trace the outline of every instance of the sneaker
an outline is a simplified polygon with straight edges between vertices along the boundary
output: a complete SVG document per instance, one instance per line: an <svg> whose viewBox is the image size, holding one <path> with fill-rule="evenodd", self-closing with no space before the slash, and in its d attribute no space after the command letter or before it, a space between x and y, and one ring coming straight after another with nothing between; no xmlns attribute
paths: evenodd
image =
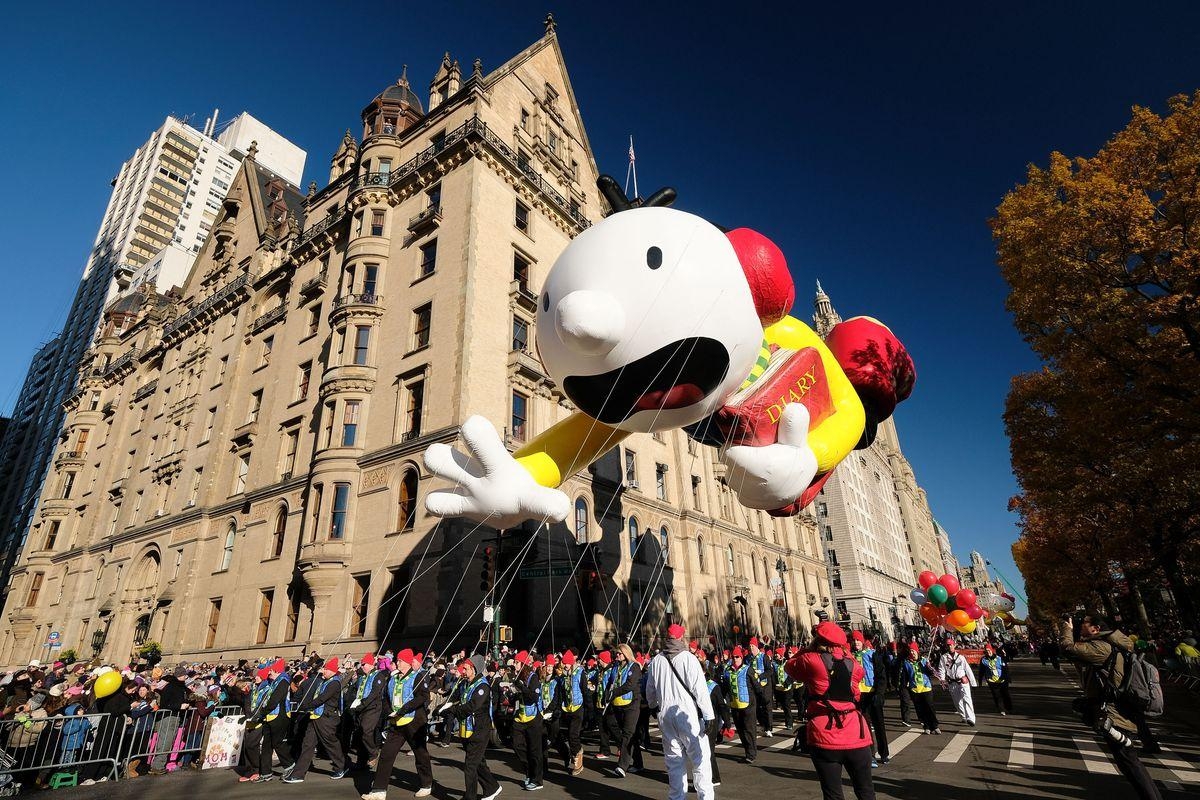
<svg viewBox="0 0 1200 800"><path fill-rule="evenodd" d="M339 780L343 778L347 775L349 770L344 768L343 770L337 771L331 774L330 777L331 780Z"/></svg>
<svg viewBox="0 0 1200 800"><path fill-rule="evenodd" d="M904 726L906 728L910 728L912 727L911 723L907 722L908 721L901 720L900 724Z"/></svg>
<svg viewBox="0 0 1200 800"><path fill-rule="evenodd" d="M260 776L256 773L251 775L245 776L241 776L238 778L238 782L251 782L256 780Z"/></svg>
<svg viewBox="0 0 1200 800"><path fill-rule="evenodd" d="M265 773L267 774L262 774L256 777L253 782L258 783L262 783L267 782L271 780L275 777L273 773Z"/></svg>
<svg viewBox="0 0 1200 800"><path fill-rule="evenodd" d="M299 784L304 782L304 778L297 778L289 776L282 779L282 782L288 784Z"/></svg>
<svg viewBox="0 0 1200 800"><path fill-rule="evenodd" d="M721 782L719 781L713 781L712 784L713 787L717 787L721 786Z"/></svg>
<svg viewBox="0 0 1200 800"><path fill-rule="evenodd" d="M879 763L873 758L870 763L871 768L877 768L879 767Z"/></svg>
<svg viewBox="0 0 1200 800"><path fill-rule="evenodd" d="M80 783L81 786L90 786L95 784L97 782L93 779L89 778Z"/></svg>
<svg viewBox="0 0 1200 800"><path fill-rule="evenodd" d="M386 790L375 790L359 795L364 800L386 800Z"/></svg>
<svg viewBox="0 0 1200 800"><path fill-rule="evenodd" d="M427 787L423 787L419 789L414 793L416 797L426 797L431 795L432 791L432 786ZM377 800L385 800L385 798L381 797Z"/></svg>
<svg viewBox="0 0 1200 800"><path fill-rule="evenodd" d="M541 790L544 786L540 783L529 783L524 786L524 790L530 791L534 791Z"/></svg>
<svg viewBox="0 0 1200 800"><path fill-rule="evenodd" d="M609 755L601 752L596 754L595 758L601 760L605 760L611 757Z"/></svg>
<svg viewBox="0 0 1200 800"><path fill-rule="evenodd" d="M765 733L765 737L774 737L775 735L773 729L767 729Z"/></svg>
<svg viewBox="0 0 1200 800"><path fill-rule="evenodd" d="M744 764L750 765L754 764L756 759L751 757L746 757L743 761Z"/></svg>
<svg viewBox="0 0 1200 800"><path fill-rule="evenodd" d="M972 720L971 721L967 721L967 725L971 727L976 727L976 722Z"/></svg>
<svg viewBox="0 0 1200 800"><path fill-rule="evenodd" d="M282 777L286 779L286 778L291 777L295 767L295 762L284 769L282 773Z"/></svg>
<svg viewBox="0 0 1200 800"><path fill-rule="evenodd" d="M619 778L626 778L626 773L624 769L618 766L614 771L614 775Z"/></svg>
<svg viewBox="0 0 1200 800"><path fill-rule="evenodd" d="M1000 714L1002 716L1007 716L1007 712L1003 711L1001 711Z"/></svg>
<svg viewBox="0 0 1200 800"><path fill-rule="evenodd" d="M885 765L890 763L890 757L886 757L881 759L880 758L880 763L884 764Z"/></svg>
<svg viewBox="0 0 1200 800"><path fill-rule="evenodd" d="M501 793L503 787L498 785L497 789L493 793L482 798L482 800L495 800Z"/></svg>
<svg viewBox="0 0 1200 800"><path fill-rule="evenodd" d="M923 729L922 732L923 735L928 735L933 733L934 732L928 729Z"/></svg>
<svg viewBox="0 0 1200 800"><path fill-rule="evenodd" d="M938 735L942 735L942 733L939 726L939 728L935 728L933 731L933 734Z"/></svg>

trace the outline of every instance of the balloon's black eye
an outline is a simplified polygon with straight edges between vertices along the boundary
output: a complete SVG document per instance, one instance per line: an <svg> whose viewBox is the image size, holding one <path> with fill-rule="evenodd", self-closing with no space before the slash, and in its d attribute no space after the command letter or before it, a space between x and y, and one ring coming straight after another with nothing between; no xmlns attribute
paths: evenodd
<svg viewBox="0 0 1200 800"><path fill-rule="evenodd" d="M543 293L542 298L542 306L544 312L548 312L550 302L549 293Z"/></svg>
<svg viewBox="0 0 1200 800"><path fill-rule="evenodd" d="M660 248L656 246L652 246L647 251L646 256L647 264L650 269L658 269L662 264L662 252Z"/></svg>

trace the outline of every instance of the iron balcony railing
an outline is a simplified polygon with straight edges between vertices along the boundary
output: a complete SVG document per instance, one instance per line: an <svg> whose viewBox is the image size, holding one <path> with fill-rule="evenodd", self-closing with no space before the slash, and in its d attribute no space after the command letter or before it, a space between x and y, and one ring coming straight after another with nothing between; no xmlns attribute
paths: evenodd
<svg viewBox="0 0 1200 800"><path fill-rule="evenodd" d="M302 233L294 247L298 248L308 243L315 237L331 228L346 217L346 213L344 209L340 211L326 215L326 217Z"/></svg>
<svg viewBox="0 0 1200 800"><path fill-rule="evenodd" d="M279 305L255 319L251 326L251 332L255 333L286 317L287 308L285 303L281 302Z"/></svg>
<svg viewBox="0 0 1200 800"><path fill-rule="evenodd" d="M335 310L345 306L353 304L366 305L379 305L384 298L380 295L372 293L361 293L359 294L349 294L336 297L333 302L332 307Z"/></svg>
<svg viewBox="0 0 1200 800"><path fill-rule="evenodd" d="M164 328L163 335L164 340L180 330L215 306L242 289L250 282L250 273L245 273L227 284L211 296Z"/></svg>

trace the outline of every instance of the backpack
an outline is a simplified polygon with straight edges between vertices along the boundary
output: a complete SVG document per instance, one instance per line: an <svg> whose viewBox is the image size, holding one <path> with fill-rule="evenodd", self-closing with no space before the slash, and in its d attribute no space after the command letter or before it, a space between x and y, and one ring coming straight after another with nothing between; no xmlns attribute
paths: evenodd
<svg viewBox="0 0 1200 800"><path fill-rule="evenodd" d="M1158 668L1140 654L1120 649L1114 645L1104 668L1107 692L1120 711L1127 711L1147 717L1161 716L1164 711L1164 701ZM1124 670L1122 679L1119 685L1113 683L1112 678L1117 657L1122 657Z"/></svg>
<svg viewBox="0 0 1200 800"><path fill-rule="evenodd" d="M815 702L820 704L828 718L824 729L830 730L835 726L840 729L844 727L846 715L853 713L859 717L859 737L864 736L864 719L855 706L849 709L838 709L832 706L832 701L855 703L852 687L852 679L853 669L856 664L853 658L834 659L829 653L822 653L821 657L827 673L829 683L825 694L810 694L810 702Z"/></svg>

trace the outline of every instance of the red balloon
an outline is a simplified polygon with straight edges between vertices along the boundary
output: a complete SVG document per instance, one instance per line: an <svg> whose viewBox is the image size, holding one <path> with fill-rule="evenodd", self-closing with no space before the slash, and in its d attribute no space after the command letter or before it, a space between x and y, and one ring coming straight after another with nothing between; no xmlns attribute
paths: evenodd
<svg viewBox="0 0 1200 800"><path fill-rule="evenodd" d="M955 596L957 608L968 609L977 604L977 598L975 593L970 589L962 588Z"/></svg>
<svg viewBox="0 0 1200 800"><path fill-rule="evenodd" d="M989 611L986 609L982 609L982 616L984 619L988 619L991 615Z"/></svg>
<svg viewBox="0 0 1200 800"><path fill-rule="evenodd" d="M978 620L985 614L984 610L977 605L971 605L966 610L969 617L973 620Z"/></svg>
<svg viewBox="0 0 1200 800"><path fill-rule="evenodd" d="M926 590L931 586L938 582L937 576L932 571L926 570L919 574L918 579L918 584L922 589Z"/></svg>
<svg viewBox="0 0 1200 800"><path fill-rule="evenodd" d="M948 574L944 574L936 582L944 587L949 595L954 596L959 592L961 587L959 581L955 576Z"/></svg>
<svg viewBox="0 0 1200 800"><path fill-rule="evenodd" d="M932 626L936 626L940 621L942 615L938 608L931 603L927 602L920 607L919 612L924 619Z"/></svg>

